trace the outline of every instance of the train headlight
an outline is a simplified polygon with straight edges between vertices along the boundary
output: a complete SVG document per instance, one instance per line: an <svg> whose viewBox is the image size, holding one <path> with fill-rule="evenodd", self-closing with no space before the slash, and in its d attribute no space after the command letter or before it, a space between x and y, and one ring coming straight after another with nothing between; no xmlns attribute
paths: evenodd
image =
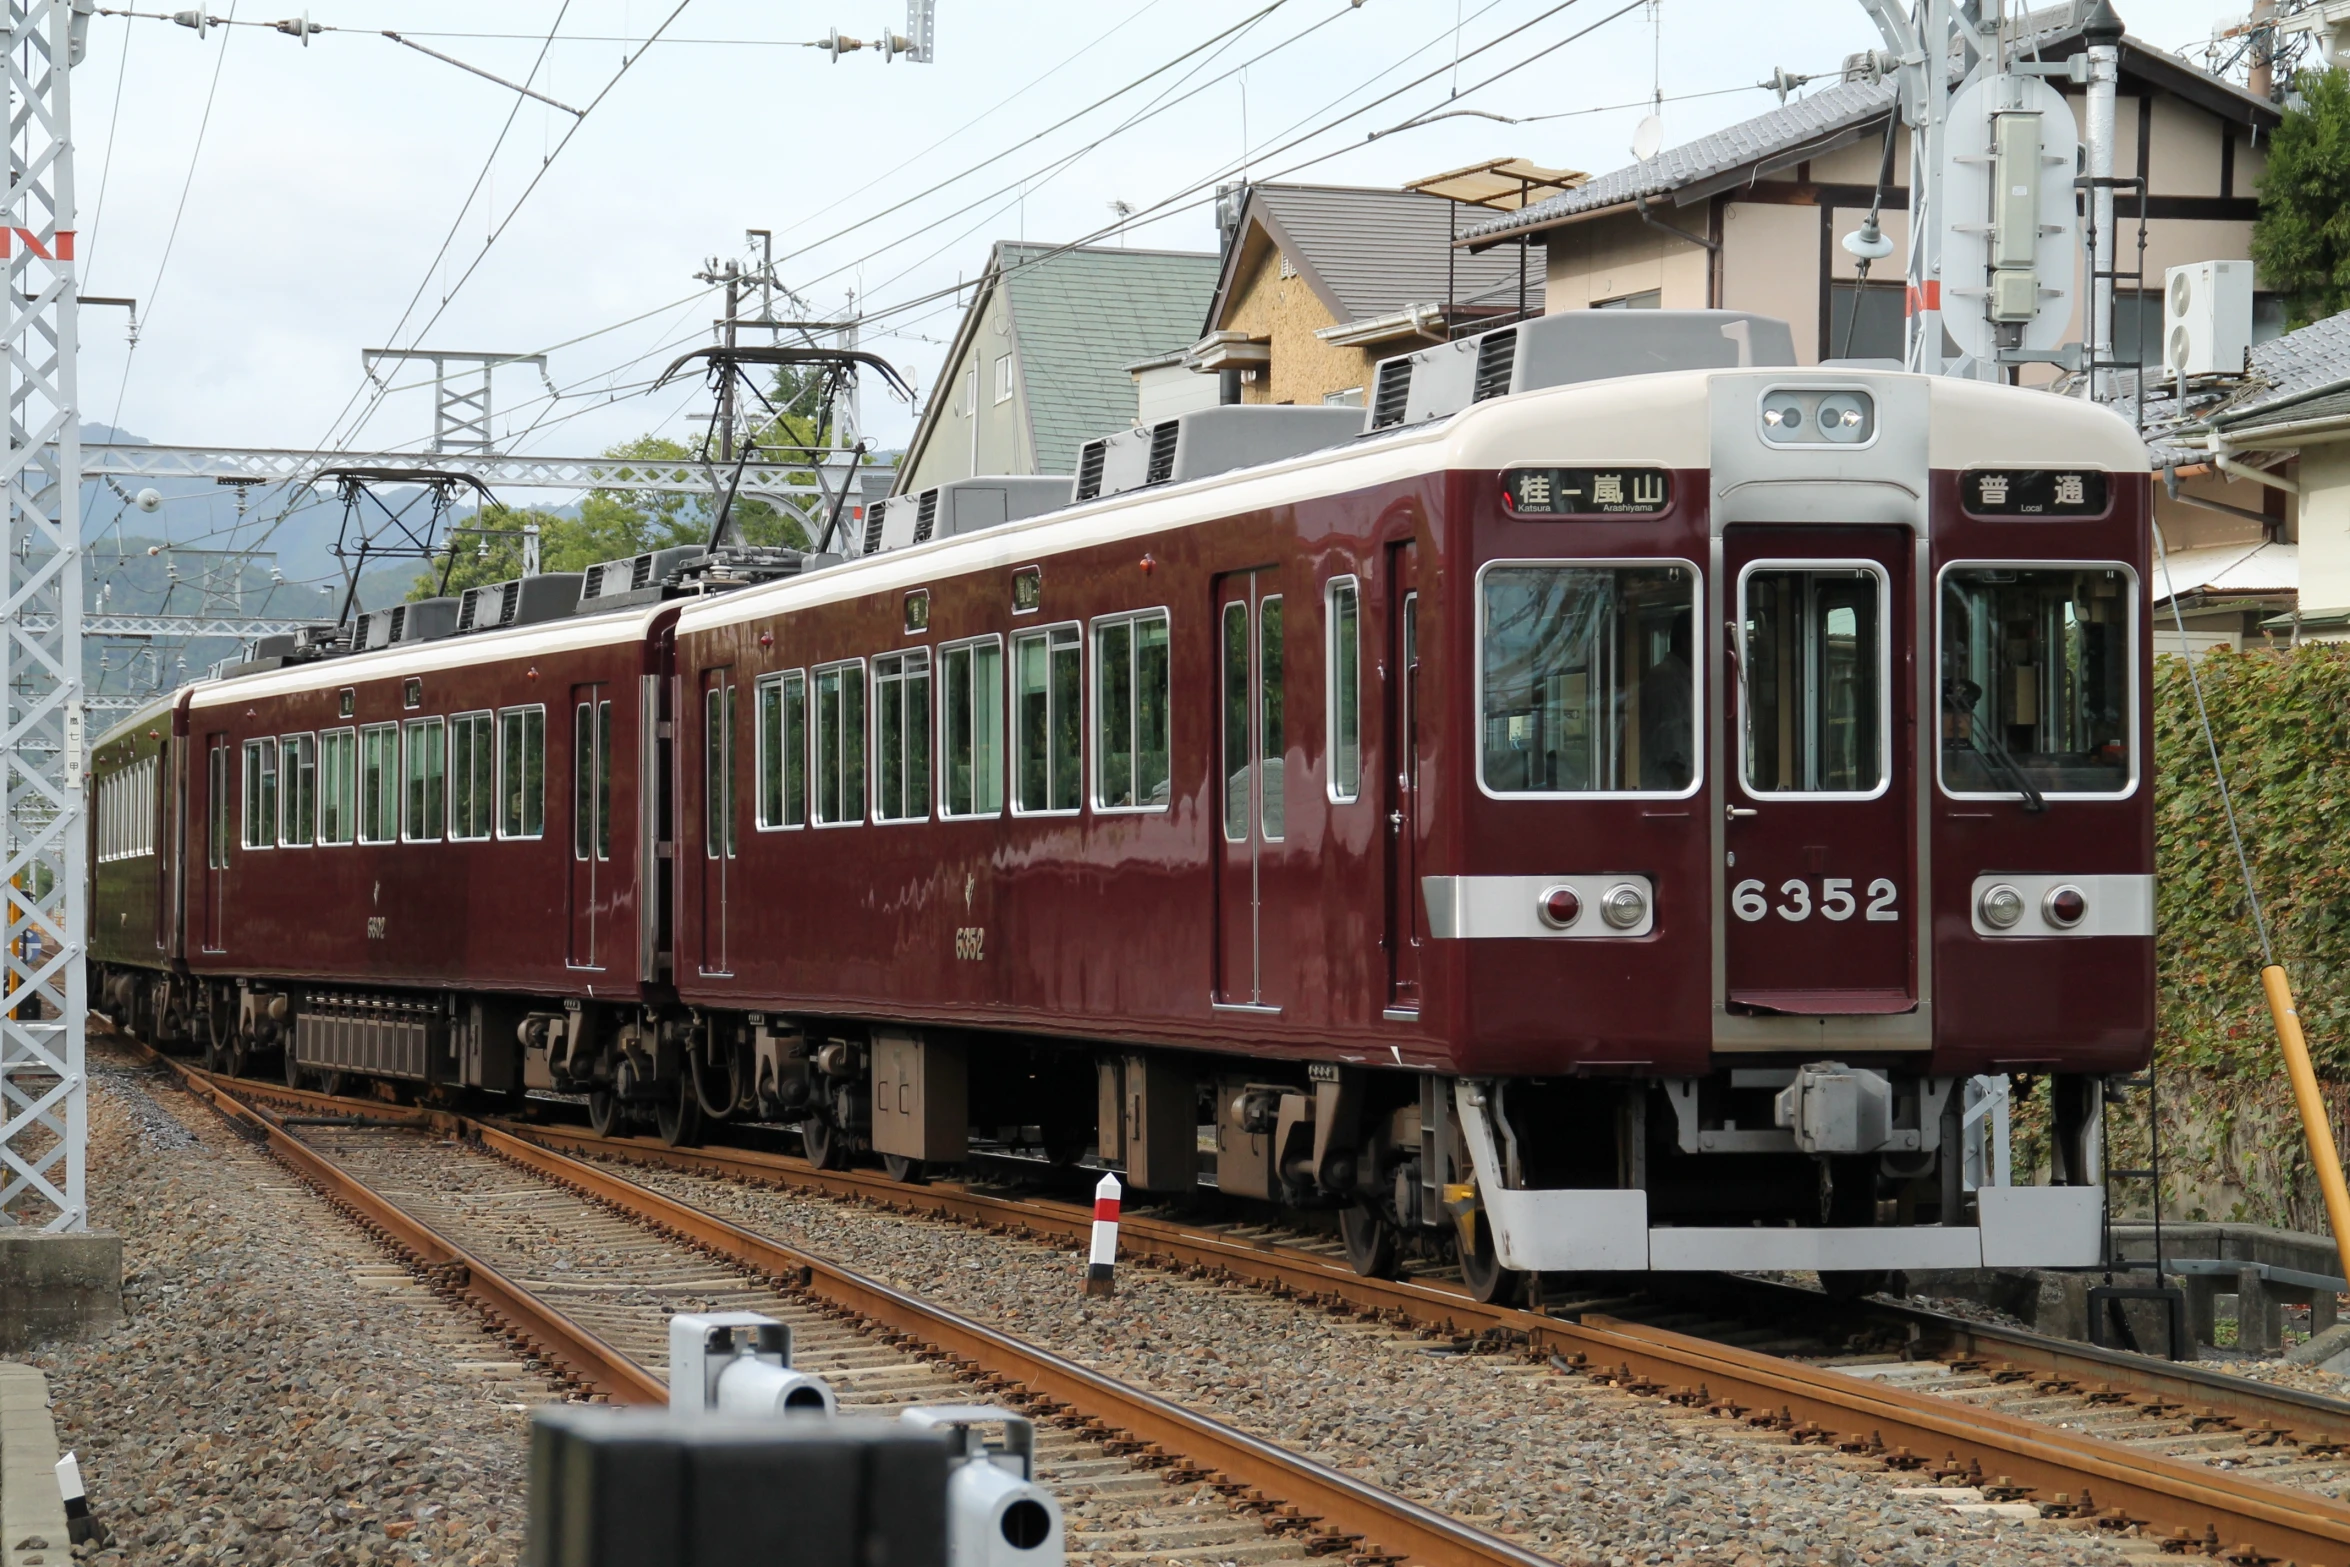
<svg viewBox="0 0 2350 1567"><path fill-rule="evenodd" d="M1602 896L1600 902L1602 917L1609 926L1621 930L1635 928L1646 917L1648 909L1646 898L1639 888L1627 883L1609 888Z"/></svg>
<svg viewBox="0 0 2350 1567"><path fill-rule="evenodd" d="M1816 424L1822 436L1830 442L1849 444L1865 441L1871 432L1870 399L1855 393L1835 393L1821 399L1816 411Z"/></svg>
<svg viewBox="0 0 2350 1567"><path fill-rule="evenodd" d="M2050 890L2042 900L2042 913L2048 923L2059 928L2070 929L2078 926L2085 916L2087 907L2085 895L2080 888L2070 885L2061 885Z"/></svg>
<svg viewBox="0 0 2350 1567"><path fill-rule="evenodd" d="M2011 929L2021 918L2026 908L2025 900L2020 891L2011 885L2000 883L1985 889L1979 900L1979 911L1985 924L1999 930Z"/></svg>
<svg viewBox="0 0 2350 1567"><path fill-rule="evenodd" d="M1767 436L1779 440L1796 439L1795 433L1805 424L1803 409L1800 403L1790 398L1777 398L1766 403L1761 415Z"/></svg>
<svg viewBox="0 0 2350 1567"><path fill-rule="evenodd" d="M1538 897L1538 914L1544 924L1554 929L1566 929L1574 925L1583 910L1581 898L1572 887L1560 886L1547 889Z"/></svg>

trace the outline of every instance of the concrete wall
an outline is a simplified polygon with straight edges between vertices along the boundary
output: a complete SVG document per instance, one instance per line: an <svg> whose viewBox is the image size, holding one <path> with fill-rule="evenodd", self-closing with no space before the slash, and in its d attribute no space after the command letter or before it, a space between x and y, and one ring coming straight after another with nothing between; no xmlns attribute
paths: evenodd
<svg viewBox="0 0 2350 1567"><path fill-rule="evenodd" d="M948 480L982 474L1030 474L1036 471L1009 303L1000 288L990 288L976 308L981 316L961 355L945 368L929 396L941 409L901 485L901 493L911 493ZM1011 395L998 400L998 360L1012 358Z"/></svg>
<svg viewBox="0 0 2350 1567"><path fill-rule="evenodd" d="M1319 405L1328 393L1365 387L1371 374L1372 357L1361 348L1335 347L1314 336L1315 331L1337 324L1335 317L1301 274L1284 275L1280 252L1259 230L1252 234L1251 249L1216 327L1270 340L1271 364L1252 381L1243 381L1243 402ZM1419 345L1415 340L1383 348L1383 353L1397 353Z"/></svg>
<svg viewBox="0 0 2350 1567"><path fill-rule="evenodd" d="M0 1353L14 1353L54 1341L98 1337L118 1325L121 1318L122 1245L119 1234L102 1231L52 1234L19 1229L0 1232Z"/></svg>

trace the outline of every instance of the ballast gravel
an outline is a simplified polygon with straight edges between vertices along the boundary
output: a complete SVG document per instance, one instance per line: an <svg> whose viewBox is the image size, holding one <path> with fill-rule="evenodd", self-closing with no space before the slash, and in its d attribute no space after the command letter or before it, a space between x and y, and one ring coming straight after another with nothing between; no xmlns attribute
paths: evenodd
<svg viewBox="0 0 2350 1567"><path fill-rule="evenodd" d="M54 1346L27 1357L48 1374L61 1443L77 1452L93 1510L113 1535L109 1547L76 1546L75 1557L102 1563L298 1563L327 1567L419 1561L481 1567L518 1561L523 1543L528 1408L558 1393L467 1313L432 1296L283 1167L229 1130L213 1111L119 1047L94 1035L89 1044L92 1223L124 1236L125 1323L101 1341Z"/></svg>
<svg viewBox="0 0 2350 1567"><path fill-rule="evenodd" d="M1622 1392L1508 1356L1453 1353L1405 1331L1334 1315L1252 1289L1192 1280L1163 1270L1121 1266L1115 1298L1083 1296L1084 1254L949 1222L811 1194L630 1165L629 1177L779 1240L896 1284L1565 1562L1624 1567L1680 1563L1767 1567L1789 1562L1844 1567L2105 1567L2128 1558L2094 1536L1985 1509L1965 1513L1919 1491L1930 1483Z"/></svg>

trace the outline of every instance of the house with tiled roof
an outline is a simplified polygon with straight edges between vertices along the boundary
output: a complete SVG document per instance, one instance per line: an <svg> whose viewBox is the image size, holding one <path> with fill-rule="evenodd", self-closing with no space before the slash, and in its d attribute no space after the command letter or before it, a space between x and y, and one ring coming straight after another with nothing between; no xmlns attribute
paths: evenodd
<svg viewBox="0 0 2350 1567"><path fill-rule="evenodd" d="M1082 442L1133 424L1137 396L1127 365L1193 343L1217 277L1218 257L1212 253L1000 242L994 246L899 467L898 493L914 493L945 481L980 474L1073 474Z"/></svg>

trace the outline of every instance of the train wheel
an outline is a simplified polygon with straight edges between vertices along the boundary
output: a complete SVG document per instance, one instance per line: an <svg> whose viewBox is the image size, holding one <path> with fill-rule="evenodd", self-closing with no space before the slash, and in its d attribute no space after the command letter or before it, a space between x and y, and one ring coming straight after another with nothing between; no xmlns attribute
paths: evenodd
<svg viewBox="0 0 2350 1567"><path fill-rule="evenodd" d="M826 1170L846 1168L847 1150L844 1139L828 1122L817 1116L809 1116L801 1125L804 1156L813 1167Z"/></svg>
<svg viewBox="0 0 2350 1567"><path fill-rule="evenodd" d="M699 1100L691 1067L680 1076L675 1097L656 1105L656 1127L663 1142L671 1147L692 1146L701 1140L704 1111Z"/></svg>
<svg viewBox="0 0 2350 1567"><path fill-rule="evenodd" d="M922 1184L928 1176L923 1161L911 1157L885 1153L883 1160L886 1172L892 1180L908 1184Z"/></svg>
<svg viewBox="0 0 2350 1567"><path fill-rule="evenodd" d="M617 1095L608 1089L592 1089L588 1096L588 1108L591 1130L598 1136L611 1136L620 1119Z"/></svg>
<svg viewBox="0 0 2350 1567"><path fill-rule="evenodd" d="M282 1054L282 1070L285 1083L289 1088L300 1089L307 1087L310 1075L299 1063L291 1043L284 1047Z"/></svg>
<svg viewBox="0 0 2350 1567"><path fill-rule="evenodd" d="M1459 1260L1465 1282L1474 1298L1487 1305L1508 1306L1516 1303L1524 1284L1524 1274L1500 1266L1494 1251L1490 1229L1485 1217L1481 1212L1474 1217L1474 1245L1463 1250Z"/></svg>
<svg viewBox="0 0 2350 1567"><path fill-rule="evenodd" d="M1359 1275L1370 1278L1394 1278L1398 1260L1398 1239L1394 1229L1370 1204L1358 1203L1340 1211L1340 1227L1350 1264Z"/></svg>

